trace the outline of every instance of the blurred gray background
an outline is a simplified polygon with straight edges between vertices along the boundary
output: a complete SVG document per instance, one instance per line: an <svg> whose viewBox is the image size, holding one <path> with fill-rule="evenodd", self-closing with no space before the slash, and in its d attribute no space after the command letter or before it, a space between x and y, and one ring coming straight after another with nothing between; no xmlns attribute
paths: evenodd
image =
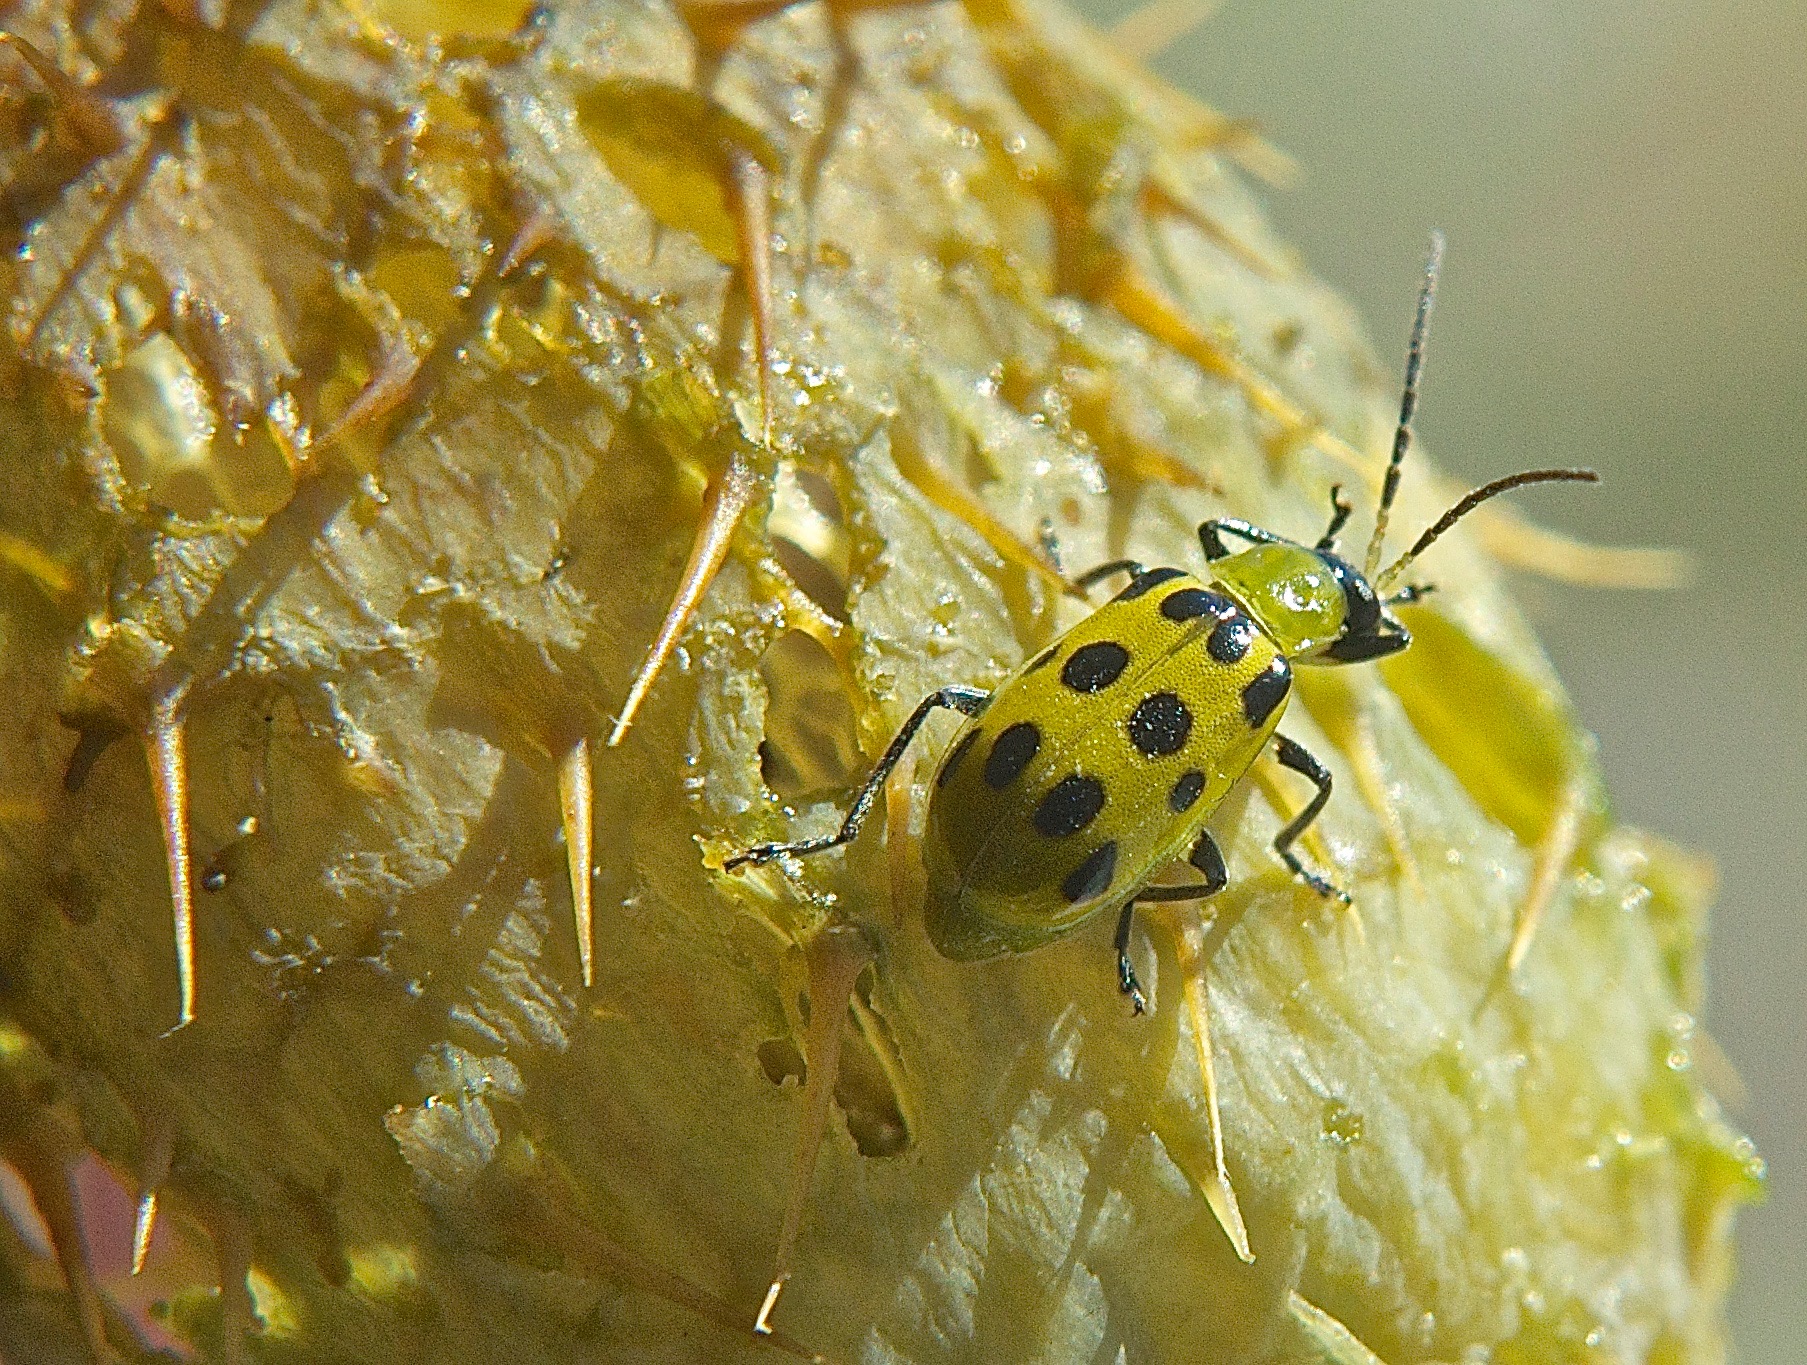
<svg viewBox="0 0 1807 1365"><path fill-rule="evenodd" d="M1733 1114L1770 1162L1769 1203L1740 1217L1740 1277L1732 1302L1735 1360L1790 1365L1807 1359L1807 932L1800 903L1807 865L1807 561L1800 544L1807 505L1807 5L1797 0L1423 0L1409 5L1368 0L1230 0L1151 65L1224 112L1249 117L1302 164L1297 185L1268 195L1275 219L1314 270L1355 302L1383 358L1401 354L1428 229L1441 225L1451 238L1420 429L1443 467L1475 481L1530 465L1591 464L1608 480L1598 491L1526 500L1537 519L1605 543L1685 546L1699 561L1696 583L1677 593L1592 592L1522 579L1523 595L1601 749L1619 816L1712 853L1723 878L1712 930L1707 1024L1749 1086L1749 1101ZM1081 0L1090 18L1107 25L1135 8L1135 0Z"/></svg>

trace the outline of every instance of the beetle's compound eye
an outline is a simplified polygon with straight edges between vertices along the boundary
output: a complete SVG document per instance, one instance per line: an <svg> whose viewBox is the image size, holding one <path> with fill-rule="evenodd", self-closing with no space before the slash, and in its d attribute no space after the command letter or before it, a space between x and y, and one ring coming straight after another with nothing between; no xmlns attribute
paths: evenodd
<svg viewBox="0 0 1807 1365"><path fill-rule="evenodd" d="M1333 554L1320 551L1320 557L1342 591L1345 610L1344 626L1336 638L1313 653L1299 657L1294 661L1308 663L1353 663L1379 658L1404 648L1410 641L1409 631L1385 613L1385 606L1363 574L1348 562Z"/></svg>
<svg viewBox="0 0 1807 1365"><path fill-rule="evenodd" d="M1372 587L1358 570L1335 554L1319 551L1319 557L1341 590L1344 601L1344 623L1339 639L1372 635L1381 624L1381 604Z"/></svg>

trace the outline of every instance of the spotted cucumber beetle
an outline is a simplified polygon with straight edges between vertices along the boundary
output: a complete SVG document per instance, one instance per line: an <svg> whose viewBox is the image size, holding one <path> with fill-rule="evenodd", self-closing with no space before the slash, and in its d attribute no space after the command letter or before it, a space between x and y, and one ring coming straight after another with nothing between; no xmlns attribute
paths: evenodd
<svg viewBox="0 0 1807 1365"><path fill-rule="evenodd" d="M1298 543L1236 518L1211 519L1197 529L1211 577L1123 559L1101 565L1075 580L1082 590L1121 572L1131 580L1118 594L990 692L964 685L945 686L921 702L892 741L834 835L794 843L758 845L726 861L725 870L837 848L855 839L883 784L928 716L943 707L967 716L933 777L924 844L927 933L938 952L953 960L978 960L1039 947L1111 907L1121 907L1115 938L1119 987L1140 1014L1147 1005L1127 953L1136 903L1209 898L1227 885L1226 863L1205 822L1271 741L1280 764L1312 781L1316 794L1274 839L1273 850L1291 873L1325 898L1349 898L1301 862L1293 847L1331 798L1332 775L1305 747L1278 731L1297 666L1363 663L1407 649L1412 635L1390 610L1431 590L1419 584L1385 595L1403 571L1468 512L1495 495L1536 482L1598 480L1588 469L1533 469L1492 481L1461 498L1385 571L1376 571L1412 428L1443 243L1436 233L1417 304L1398 423L1363 569L1336 554L1336 538L1353 508L1332 488L1330 525L1314 545ZM1203 879L1185 886L1149 885L1156 873L1181 856Z"/></svg>

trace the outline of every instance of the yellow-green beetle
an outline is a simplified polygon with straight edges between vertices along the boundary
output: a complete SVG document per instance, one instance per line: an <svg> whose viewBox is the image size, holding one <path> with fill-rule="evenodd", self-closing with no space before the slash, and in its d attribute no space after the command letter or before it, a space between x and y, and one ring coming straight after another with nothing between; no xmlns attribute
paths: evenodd
<svg viewBox="0 0 1807 1365"><path fill-rule="evenodd" d="M1335 554L1335 538L1352 510L1333 487L1330 527L1314 545L1302 545L1237 519L1208 520L1198 530L1212 578L1118 559L1076 579L1082 589L1118 572L1130 574L1129 586L990 692L966 686L946 686L923 701L899 731L834 835L791 844L761 844L727 861L726 868L819 852L851 842L916 732L934 709L956 709L970 718L946 752L934 779L925 837L926 929L937 950L953 960L975 960L1039 947L1109 907L1121 907L1115 943L1119 984L1139 1014L1146 1006L1127 953L1135 903L1210 897L1228 882L1223 857L1204 823L1271 740L1280 763L1315 783L1315 797L1275 838L1274 851L1294 874L1323 896L1345 896L1302 864L1292 848L1331 796L1331 774L1304 747L1278 732L1296 666L1358 663L1403 650L1412 637L1388 609L1430 590L1421 585L1384 595L1403 570L1464 515L1489 497L1532 482L1597 479L1590 470L1531 470L1494 481L1466 495L1382 573L1376 569L1410 434L1442 246L1436 234L1418 303L1394 445L1363 571ZM1149 886L1155 873L1182 855L1204 880L1185 886ZM1247 544L1232 553L1225 535Z"/></svg>

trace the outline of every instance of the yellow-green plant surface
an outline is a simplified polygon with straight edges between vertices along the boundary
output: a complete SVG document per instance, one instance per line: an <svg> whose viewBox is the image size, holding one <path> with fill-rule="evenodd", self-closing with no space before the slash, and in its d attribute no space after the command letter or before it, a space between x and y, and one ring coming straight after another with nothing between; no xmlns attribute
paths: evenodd
<svg viewBox="0 0 1807 1365"><path fill-rule="evenodd" d="M1151 1017L1131 1020L1114 989L1106 925L996 964L943 962L922 936L914 845L941 726L887 792L886 817L844 856L726 876L722 858L753 841L830 830L868 759L933 687L994 682L1084 611L1055 574L1118 555L1196 566L1195 523L1225 513L1314 537L1337 481L1370 508L1397 387L1342 306L1270 235L1239 163L1266 165L1259 143L1119 62L1063 11L1025 0L914 8L617 3L125 4L27 0L8 11L0 103L7 315L0 347L0 886L0 1147L47 1204L65 1163L91 1149L126 1175L161 1168L163 1322L208 1359L507 1362L757 1360L810 1351L843 1362L1708 1362L1720 1359L1730 1217L1761 1171L1693 1069L1706 874L1686 853L1611 821L1586 737L1475 537L1456 535L1424 564L1443 591L1410 616L1419 644L1383 668L1307 677L1286 726L1330 762L1339 790L1308 853L1355 894L1345 911L1288 880L1266 845L1307 794L1262 766L1212 821L1234 879L1215 905L1144 916ZM810 961L847 925L874 954L847 1014L842 1070L773 1341L747 1331L770 1277L800 1127ZM619 746L604 747L706 517L730 485L749 500L721 567ZM0 1260L0 1357L77 1360L79 1309L10 1230ZM195 927L194 1021L180 1029L169 860L151 770L185 739ZM584 986L561 825L561 776L585 740L594 778L595 982ZM1225 1234L1186 982L1201 929L1227 1159L1253 1261ZM752 325L761 291L746 185L770 192L770 414L761 407ZM1409 473L1395 525L1415 534L1451 493L1423 462ZM1528 904L1542 924L1510 978L1499 970ZM247 1265L257 1317L243 1338L238 1284Z"/></svg>

